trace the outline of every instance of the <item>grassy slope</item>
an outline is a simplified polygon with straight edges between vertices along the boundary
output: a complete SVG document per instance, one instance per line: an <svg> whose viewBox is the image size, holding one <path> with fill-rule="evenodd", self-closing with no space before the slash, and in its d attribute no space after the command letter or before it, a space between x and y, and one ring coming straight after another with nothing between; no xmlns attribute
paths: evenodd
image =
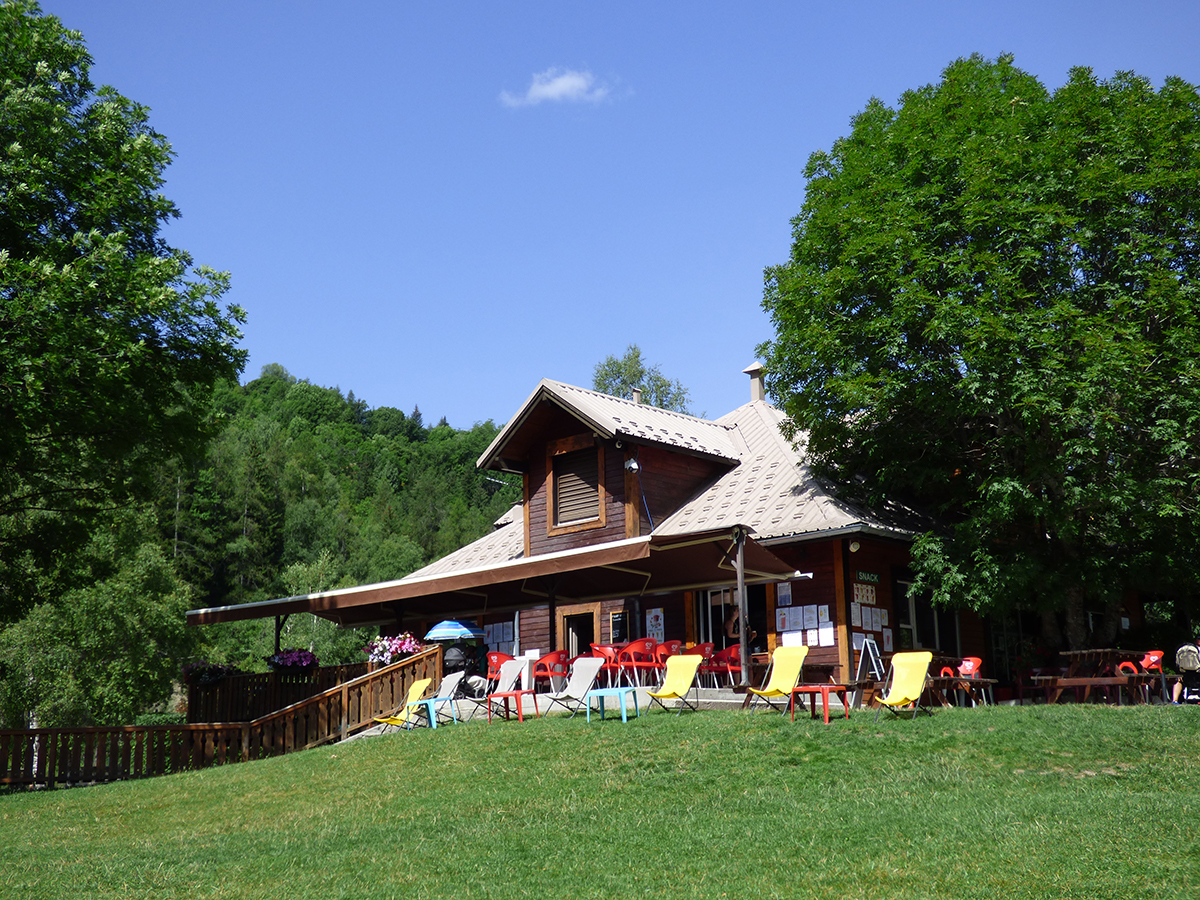
<svg viewBox="0 0 1200 900"><path fill-rule="evenodd" d="M1200 708L1063 707L945 711L913 722L861 715L828 726L763 714L707 711L678 718L659 713L631 723L552 719L489 726L478 724L386 736L255 763L132 783L0 797L0 897L173 897L206 898L637 897L1106 898L1194 896L1200 885Z"/></svg>

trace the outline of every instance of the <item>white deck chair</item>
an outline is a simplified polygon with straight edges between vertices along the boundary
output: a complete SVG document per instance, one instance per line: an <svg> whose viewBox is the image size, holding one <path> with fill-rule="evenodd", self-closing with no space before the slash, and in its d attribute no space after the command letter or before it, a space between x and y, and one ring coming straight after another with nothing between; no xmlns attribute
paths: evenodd
<svg viewBox="0 0 1200 900"><path fill-rule="evenodd" d="M454 722L458 722L458 691L459 685L465 675L465 671L458 671L445 676L440 684L437 696L431 698L435 715L444 722L448 718ZM448 703L451 711L449 718L442 710Z"/></svg>
<svg viewBox="0 0 1200 900"><path fill-rule="evenodd" d="M473 713L480 708L487 710L490 703L490 695L497 693L505 693L515 690L517 682L525 665L525 659L513 659L502 663L495 686L488 689L488 696L482 697L463 697L477 705Z"/></svg>
<svg viewBox="0 0 1200 900"><path fill-rule="evenodd" d="M594 685L605 660L599 657L582 657L575 660L569 679L562 690L544 695L550 702L548 710L556 703L571 712L571 718L584 707L585 697Z"/></svg>

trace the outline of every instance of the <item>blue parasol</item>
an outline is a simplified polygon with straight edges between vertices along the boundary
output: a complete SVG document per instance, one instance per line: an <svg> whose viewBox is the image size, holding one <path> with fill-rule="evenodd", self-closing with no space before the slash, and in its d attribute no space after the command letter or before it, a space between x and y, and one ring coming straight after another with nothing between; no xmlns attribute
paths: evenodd
<svg viewBox="0 0 1200 900"><path fill-rule="evenodd" d="M483 629L473 624L465 623L455 620L445 620L434 626L425 636L425 640L434 642L447 641L454 641L475 638L482 638L486 635Z"/></svg>

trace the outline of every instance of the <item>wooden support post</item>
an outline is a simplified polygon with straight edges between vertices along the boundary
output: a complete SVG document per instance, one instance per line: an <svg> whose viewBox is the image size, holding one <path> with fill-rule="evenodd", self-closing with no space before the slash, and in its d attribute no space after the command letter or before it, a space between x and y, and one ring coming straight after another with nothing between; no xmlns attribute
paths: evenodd
<svg viewBox="0 0 1200 900"><path fill-rule="evenodd" d="M744 569L744 548L746 536L745 531L739 527L735 532L736 549L737 611L740 624L739 633L739 640L741 664L741 684L744 688L749 685L750 660L749 655L749 629Z"/></svg>

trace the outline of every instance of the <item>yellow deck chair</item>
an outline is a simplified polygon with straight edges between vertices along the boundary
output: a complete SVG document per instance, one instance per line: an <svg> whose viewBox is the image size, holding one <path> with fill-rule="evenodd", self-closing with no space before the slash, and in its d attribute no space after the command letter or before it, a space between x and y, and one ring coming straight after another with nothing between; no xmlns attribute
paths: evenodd
<svg viewBox="0 0 1200 900"><path fill-rule="evenodd" d="M748 688L751 697L751 707L761 697L772 709L776 708L770 698L785 698L782 713L787 714L792 690L799 681L803 664L810 647L802 646L777 647L773 653L769 680L762 689Z"/></svg>
<svg viewBox="0 0 1200 900"><path fill-rule="evenodd" d="M681 714L684 706L695 711L698 707L698 689L696 685L696 678L699 665L703 660L702 656L694 654L672 656L667 659L665 672L662 685L655 691L647 691L652 702L656 702L666 710L664 699L676 699L680 701L676 714ZM696 690L696 702L688 703L687 694L692 690Z"/></svg>
<svg viewBox="0 0 1200 900"><path fill-rule="evenodd" d="M885 683L885 694L880 700L880 706L875 721L877 722L883 708L887 706L894 714L899 715L897 708L912 704L914 720L920 709L920 698L923 692L932 655L931 651L916 651L912 652L900 652L893 655L887 679ZM932 714L927 708L926 712Z"/></svg>
<svg viewBox="0 0 1200 900"><path fill-rule="evenodd" d="M411 730L414 725L420 718L419 712L415 712L412 705L418 702L432 682L431 677L415 681L410 687L405 702L398 715L385 717L374 717L374 721L381 723L387 726L403 727Z"/></svg>

